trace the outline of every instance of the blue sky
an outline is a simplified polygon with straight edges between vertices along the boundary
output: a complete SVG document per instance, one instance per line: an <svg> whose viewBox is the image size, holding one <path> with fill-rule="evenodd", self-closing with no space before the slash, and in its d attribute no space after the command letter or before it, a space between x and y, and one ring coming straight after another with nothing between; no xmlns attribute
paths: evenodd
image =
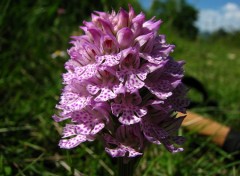
<svg viewBox="0 0 240 176"><path fill-rule="evenodd" d="M197 8L198 9L219 9L225 5L225 4L230 3L234 3L240 5L240 0L187 0L187 2L191 4Z"/></svg>
<svg viewBox="0 0 240 176"><path fill-rule="evenodd" d="M213 32L221 28L225 29L227 31L231 31L240 30L240 0L186 0L188 3L192 5L199 10L198 19L195 24L202 32ZM149 8L151 6L152 0L139 0L139 1L145 9Z"/></svg>

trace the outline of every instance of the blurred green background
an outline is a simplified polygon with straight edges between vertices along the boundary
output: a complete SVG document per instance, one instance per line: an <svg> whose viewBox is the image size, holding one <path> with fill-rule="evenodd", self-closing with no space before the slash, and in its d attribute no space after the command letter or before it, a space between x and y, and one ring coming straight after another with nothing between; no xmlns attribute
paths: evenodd
<svg viewBox="0 0 240 176"><path fill-rule="evenodd" d="M239 90L240 64L240 31L229 33L223 30L219 30L212 33L199 33L198 29L194 26L194 22L197 18L198 11L186 1L182 1L182 9L178 11L175 0L163 1L154 1L152 6L147 11L143 9L137 0L123 0L119 1L109 0L95 0L49 1L45 0L27 1L21 1L1 0L0 5L0 117L0 175L25 175L29 176L34 175L87 175L92 176L113 175L116 163L106 155L100 143L96 142L84 144L73 150L60 150L58 146L62 124L54 123L51 117L55 112L55 106L58 102L62 87L61 73L65 72L63 64L68 58L66 51L69 47L70 36L80 32L79 27L84 19L88 21L93 10L104 11L118 10L121 6L128 10L128 3L132 4L136 12L144 11L149 19L153 16L164 20L159 33L166 34L168 43L172 43L176 45L175 51L172 55L178 60L186 60L185 71L187 75L191 75L203 82L211 98L219 103L217 107L202 106L193 110L199 113L208 116L215 120L238 129L240 124L239 114L240 108L239 100L240 96ZM161 175L165 176L198 175L240 175L239 166L240 162L212 143L210 139L182 129L180 133L188 138L184 146L185 152L173 156L160 146L153 145L147 149L145 155L140 164L136 175ZM197 101L201 101L201 96L196 92L190 90L189 97Z"/></svg>

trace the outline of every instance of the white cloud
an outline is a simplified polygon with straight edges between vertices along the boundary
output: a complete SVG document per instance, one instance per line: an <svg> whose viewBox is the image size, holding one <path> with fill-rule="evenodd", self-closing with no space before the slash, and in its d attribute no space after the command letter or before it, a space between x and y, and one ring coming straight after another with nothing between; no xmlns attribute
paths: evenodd
<svg viewBox="0 0 240 176"><path fill-rule="evenodd" d="M226 4L219 10L209 9L204 9L199 11L198 21L196 22L196 26L201 30L199 31L209 32L213 32L221 28L227 31L233 31L240 30L240 6L234 3L230 3L230 2Z"/></svg>
<svg viewBox="0 0 240 176"><path fill-rule="evenodd" d="M222 9L226 11L238 11L239 9L238 5L234 3L228 2L230 3L225 4Z"/></svg>

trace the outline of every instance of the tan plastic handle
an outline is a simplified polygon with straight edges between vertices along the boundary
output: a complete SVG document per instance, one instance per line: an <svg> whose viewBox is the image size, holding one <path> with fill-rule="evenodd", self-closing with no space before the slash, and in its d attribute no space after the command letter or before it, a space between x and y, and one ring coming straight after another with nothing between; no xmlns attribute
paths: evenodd
<svg viewBox="0 0 240 176"><path fill-rule="evenodd" d="M200 134L208 136L211 136L214 143L215 142L217 145L222 146L223 146L225 140L230 130L230 128L217 122L212 120L208 118L193 112L189 111L187 111L187 115L182 124L182 126L190 130L193 130L199 133Z"/></svg>

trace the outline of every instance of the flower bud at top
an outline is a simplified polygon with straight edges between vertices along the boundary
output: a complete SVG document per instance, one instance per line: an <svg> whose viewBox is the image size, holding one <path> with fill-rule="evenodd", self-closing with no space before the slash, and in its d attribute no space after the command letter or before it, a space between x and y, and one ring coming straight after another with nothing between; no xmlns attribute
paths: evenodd
<svg viewBox="0 0 240 176"><path fill-rule="evenodd" d="M117 16L118 23L117 24L114 29L116 30L114 31L117 31L124 27L127 27L128 25L129 20L129 16L127 12L123 9L120 9L120 11Z"/></svg>
<svg viewBox="0 0 240 176"><path fill-rule="evenodd" d="M133 32L128 27L124 27L126 28L123 28L117 32L117 40L121 49L124 49L128 47L132 44L133 38Z"/></svg>

